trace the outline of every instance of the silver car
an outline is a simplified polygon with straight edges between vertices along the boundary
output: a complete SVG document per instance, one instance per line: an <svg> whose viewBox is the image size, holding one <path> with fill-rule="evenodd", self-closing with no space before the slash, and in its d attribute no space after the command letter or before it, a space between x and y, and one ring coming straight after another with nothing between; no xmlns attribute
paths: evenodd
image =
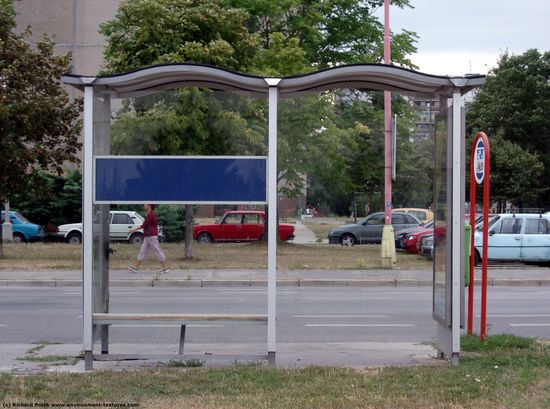
<svg viewBox="0 0 550 409"><path fill-rule="evenodd" d="M420 238L418 243L417 246L420 254L428 257L433 258L434 254L434 234L429 234L431 235L427 235Z"/></svg>
<svg viewBox="0 0 550 409"><path fill-rule="evenodd" d="M381 243L384 224L385 222L385 212L378 212L370 215L360 222L356 224L351 224L337 227L328 233L328 239L330 244L340 244L350 246L358 244ZM421 222L414 216L404 213L392 212L392 225L394 233L401 230L420 226Z"/></svg>

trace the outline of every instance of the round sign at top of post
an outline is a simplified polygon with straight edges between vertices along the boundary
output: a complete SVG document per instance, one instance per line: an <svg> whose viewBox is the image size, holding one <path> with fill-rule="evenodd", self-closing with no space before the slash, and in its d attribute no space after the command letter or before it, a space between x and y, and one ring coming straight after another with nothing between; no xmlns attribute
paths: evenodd
<svg viewBox="0 0 550 409"><path fill-rule="evenodd" d="M474 167L475 179L477 184L481 184L483 182L485 174L485 148L484 143L482 138L479 138L476 144L475 148L474 163Z"/></svg>

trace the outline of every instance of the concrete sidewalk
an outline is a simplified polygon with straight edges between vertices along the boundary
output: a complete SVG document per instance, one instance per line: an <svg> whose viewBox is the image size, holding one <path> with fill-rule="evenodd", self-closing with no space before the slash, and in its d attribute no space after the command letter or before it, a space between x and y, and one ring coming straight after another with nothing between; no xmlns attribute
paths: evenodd
<svg viewBox="0 0 550 409"><path fill-rule="evenodd" d="M294 243L301 244L315 244L319 242L316 236L311 229L310 229L304 224L300 221L297 221L295 225L295 237L293 240Z"/></svg>
<svg viewBox="0 0 550 409"><path fill-rule="evenodd" d="M159 277L153 272L144 272L132 273L126 270L115 270L110 272L110 284L114 287L196 287L219 286L267 286L267 270L173 270ZM432 271L420 270L312 270L278 270L277 281L279 286L385 286L432 286ZM13 286L52 287L81 287L81 270L10 271L2 270L0 274L0 287ZM524 267L514 265L510 268L491 268L488 272L488 286L550 286L550 268ZM481 271L476 269L476 284L481 276Z"/></svg>
<svg viewBox="0 0 550 409"><path fill-rule="evenodd" d="M447 361L436 359L438 353L433 346L418 342L334 342L332 343L278 343L277 348L275 366L279 368L301 368L311 366L330 366L356 368L392 366L433 365L445 365ZM238 365L258 365L267 366L267 361L261 358L266 354L266 344L251 344L247 343L229 344L196 344L188 343L185 347L185 353L182 360L177 354L177 345L153 344L110 344L110 353L129 355L134 359L122 360L109 360L93 361L94 370L131 370L152 367L166 366L174 362L201 362L204 367L228 367ZM27 374L49 372L66 372L75 373L84 372L84 362L81 356L82 345L78 344L63 344L47 345L35 353L30 350L37 348L37 344L0 344L0 373ZM135 359L135 355L143 355L139 359Z"/></svg>

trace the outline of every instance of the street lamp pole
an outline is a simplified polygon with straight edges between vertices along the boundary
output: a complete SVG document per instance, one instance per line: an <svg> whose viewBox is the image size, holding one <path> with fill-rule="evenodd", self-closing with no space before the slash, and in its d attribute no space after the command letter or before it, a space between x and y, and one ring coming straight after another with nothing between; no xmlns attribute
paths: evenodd
<svg viewBox="0 0 550 409"><path fill-rule="evenodd" d="M396 256L393 229L391 224L392 202L392 133L391 106L391 92L384 90L385 132L385 170L384 174L385 182L384 209L385 207L385 223L383 233L381 250L382 254L382 263L384 267L392 267L396 262ZM388 65L391 64L390 50L389 7L389 0L384 0L384 64Z"/></svg>

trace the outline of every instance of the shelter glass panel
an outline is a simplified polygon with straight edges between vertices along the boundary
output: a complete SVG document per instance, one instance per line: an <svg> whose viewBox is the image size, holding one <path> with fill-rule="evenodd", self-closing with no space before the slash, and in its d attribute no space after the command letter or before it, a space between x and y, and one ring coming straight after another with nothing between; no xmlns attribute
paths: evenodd
<svg viewBox="0 0 550 409"><path fill-rule="evenodd" d="M267 253L265 247L248 245L235 236L235 243L225 243L227 236L216 236L215 229L222 227L215 222L228 210L265 210L263 205L228 202L220 205L197 204L191 207L181 204L163 204L152 197L149 201L160 205L155 209L163 241L160 245L171 271L163 276L158 273L160 265L153 252L147 254L137 273L128 272L127 267L138 256L140 244L131 244L130 228L140 224L141 219L128 216L135 211L144 217L143 203L125 203L112 201L107 204L94 204L94 265L93 269L94 295L94 312L157 314L267 314L266 291L262 288L240 290L228 287L201 287L214 280L245 280L254 278L245 271L267 269ZM267 101L210 89L185 88L177 90L160 92L134 98L114 99L99 94L94 105L94 156L125 157L166 160L173 156L245 157L254 156L261 157L267 155ZM224 343L242 345L234 354L265 354L266 322L197 322L189 323L186 333L184 353L227 353ZM176 352L181 328L172 323L168 325L132 325L110 326L109 334L110 344L141 343L158 344L157 354ZM191 241L193 261L185 260L185 211L192 211L196 225L211 227L214 243L206 245ZM155 186L141 186L148 193L160 189L170 174L166 170ZM135 280L137 287L131 289L115 288L114 280ZM166 288L168 281L187 282L190 288ZM102 328L96 328L95 341L99 340ZM115 211L117 215L109 222L109 215ZM215 269L216 277L206 272ZM265 166L261 178L265 182ZM126 351L110 350L112 354ZM107 287L111 274L111 288ZM257 232L256 240L263 232Z"/></svg>
<svg viewBox="0 0 550 409"><path fill-rule="evenodd" d="M443 325L450 326L451 322L451 247L447 244L451 242L451 229L448 228L451 215L451 198L450 186L452 186L452 111L451 100L442 97L439 105L440 109L436 116L435 136L434 179L434 244L433 317Z"/></svg>

